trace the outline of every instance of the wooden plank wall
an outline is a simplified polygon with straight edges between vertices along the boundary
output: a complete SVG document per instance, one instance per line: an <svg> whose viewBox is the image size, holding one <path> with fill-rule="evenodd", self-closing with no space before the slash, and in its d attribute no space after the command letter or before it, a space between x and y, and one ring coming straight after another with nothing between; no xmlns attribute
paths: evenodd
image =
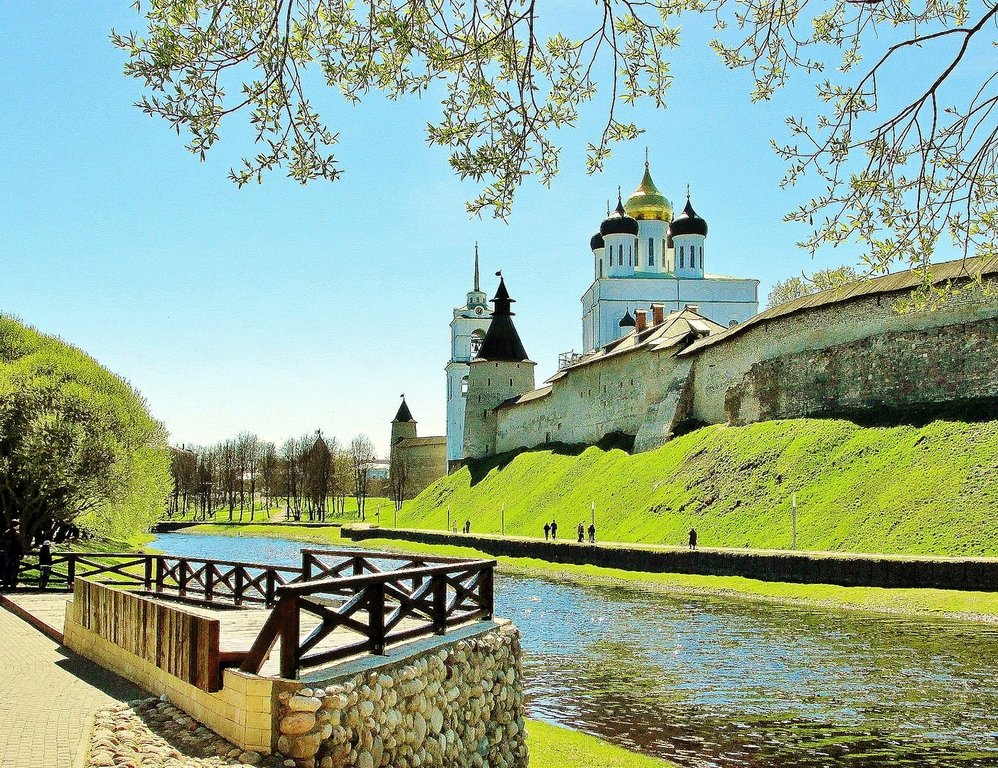
<svg viewBox="0 0 998 768"><path fill-rule="evenodd" d="M77 623L118 646L182 680L207 691L220 690L219 651L219 621L194 615L179 608L119 589L104 586L78 577L75 581L73 610Z"/></svg>

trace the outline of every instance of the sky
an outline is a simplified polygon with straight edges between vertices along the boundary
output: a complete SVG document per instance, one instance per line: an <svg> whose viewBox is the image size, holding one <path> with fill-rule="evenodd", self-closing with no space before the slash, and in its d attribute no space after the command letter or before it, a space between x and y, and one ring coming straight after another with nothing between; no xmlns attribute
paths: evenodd
<svg viewBox="0 0 998 768"><path fill-rule="evenodd" d="M368 433L383 454L402 391L423 435L444 433L445 376L452 311L471 288L474 244L480 245L484 291L495 291L494 272L501 268L516 302L516 324L541 382L556 370L557 355L581 347L581 297L593 278L589 242L619 184L625 197L640 181L647 146L654 181L679 211L689 183L695 208L709 223L706 258L709 273L758 278L762 303L775 280L856 260L833 250L813 260L794 245L806 232L781 220L807 192L779 188L785 166L770 148L770 138L784 139L787 114L813 115L812 86L798 82L770 103L751 105L749 74L727 71L706 47L707 33L690 29L674 62L668 110L634 109L645 135L616 149L601 175L586 176L584 148L599 132L598 109L589 110L578 128L562 131L561 171L549 189L529 178L518 193L509 221L469 217L463 205L477 190L451 173L445 150L427 147L423 128L440 110L435 99L388 102L376 96L350 107L330 91L318 103L339 138L342 180L301 186L277 173L239 190L225 176L249 148L242 116L222 125L222 139L204 164L184 149L184 138L133 106L141 86L121 73L124 56L108 42L109 29L138 29L141 21L127 3L46 3L6 0L0 6L0 268L0 311L83 349L139 389L176 444L209 444L247 430L276 442L318 429L345 442L357 433ZM572 4L551 2L554 23Z"/></svg>

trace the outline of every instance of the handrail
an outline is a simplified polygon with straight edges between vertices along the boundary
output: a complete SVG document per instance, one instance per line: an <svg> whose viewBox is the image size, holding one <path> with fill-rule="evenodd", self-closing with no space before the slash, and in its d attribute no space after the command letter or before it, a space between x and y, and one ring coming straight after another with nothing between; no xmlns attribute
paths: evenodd
<svg viewBox="0 0 998 768"><path fill-rule="evenodd" d="M173 595L187 600L211 604L224 602L238 607L251 602L272 609L239 669L257 674L279 640L281 676L295 679L300 671L364 652L383 654L389 645L417 637L445 633L448 627L476 619L492 619L495 560L411 555L355 550L301 549L302 567L283 566L160 554L108 552L52 552L53 566L65 566L65 570L53 569L49 578L71 587L77 578L156 595ZM343 629L357 635L357 641L342 641ZM22 571L38 567L24 562ZM313 568L321 575L311 579ZM386 564L401 565L388 570Z"/></svg>

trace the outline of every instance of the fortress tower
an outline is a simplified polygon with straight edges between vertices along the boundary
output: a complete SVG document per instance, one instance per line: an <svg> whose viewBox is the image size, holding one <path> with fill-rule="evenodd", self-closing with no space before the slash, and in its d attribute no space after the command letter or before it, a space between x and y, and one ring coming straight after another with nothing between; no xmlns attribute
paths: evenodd
<svg viewBox="0 0 998 768"><path fill-rule="evenodd" d="M470 363L481 347L491 322L492 314L488 307L486 294L480 290L478 244L475 245L473 290L467 294L465 305L454 309L451 324L451 356L445 368L447 377L447 437L446 458L449 467L464 456L465 404Z"/></svg>
<svg viewBox="0 0 998 768"><path fill-rule="evenodd" d="M392 450L401 440L417 437L417 423L413 418L403 395L401 404L395 417L391 423L390 446Z"/></svg>
<svg viewBox="0 0 998 768"><path fill-rule="evenodd" d="M513 301L500 275L500 284L492 301L494 306L491 321L479 351L469 363L468 384L465 400L464 433L464 458L477 458L494 452L496 443L496 406L513 397L521 395L534 389L534 362L529 360L512 320L510 306Z"/></svg>

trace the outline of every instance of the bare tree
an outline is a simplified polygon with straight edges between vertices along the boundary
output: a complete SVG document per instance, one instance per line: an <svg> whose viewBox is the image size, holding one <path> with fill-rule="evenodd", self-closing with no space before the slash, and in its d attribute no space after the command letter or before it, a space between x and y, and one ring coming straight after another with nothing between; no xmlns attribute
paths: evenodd
<svg viewBox="0 0 998 768"><path fill-rule="evenodd" d="M409 483L410 465L408 453L396 442L391 448L389 467L388 489L396 510L400 510L404 501L407 497Z"/></svg>
<svg viewBox="0 0 998 768"><path fill-rule="evenodd" d="M370 464L375 460L374 446L369 437L363 434L359 434L352 439L349 446L349 451L353 473L354 487L354 495L357 501L358 515L361 520L365 520L365 504L368 493L370 480L369 475Z"/></svg>

